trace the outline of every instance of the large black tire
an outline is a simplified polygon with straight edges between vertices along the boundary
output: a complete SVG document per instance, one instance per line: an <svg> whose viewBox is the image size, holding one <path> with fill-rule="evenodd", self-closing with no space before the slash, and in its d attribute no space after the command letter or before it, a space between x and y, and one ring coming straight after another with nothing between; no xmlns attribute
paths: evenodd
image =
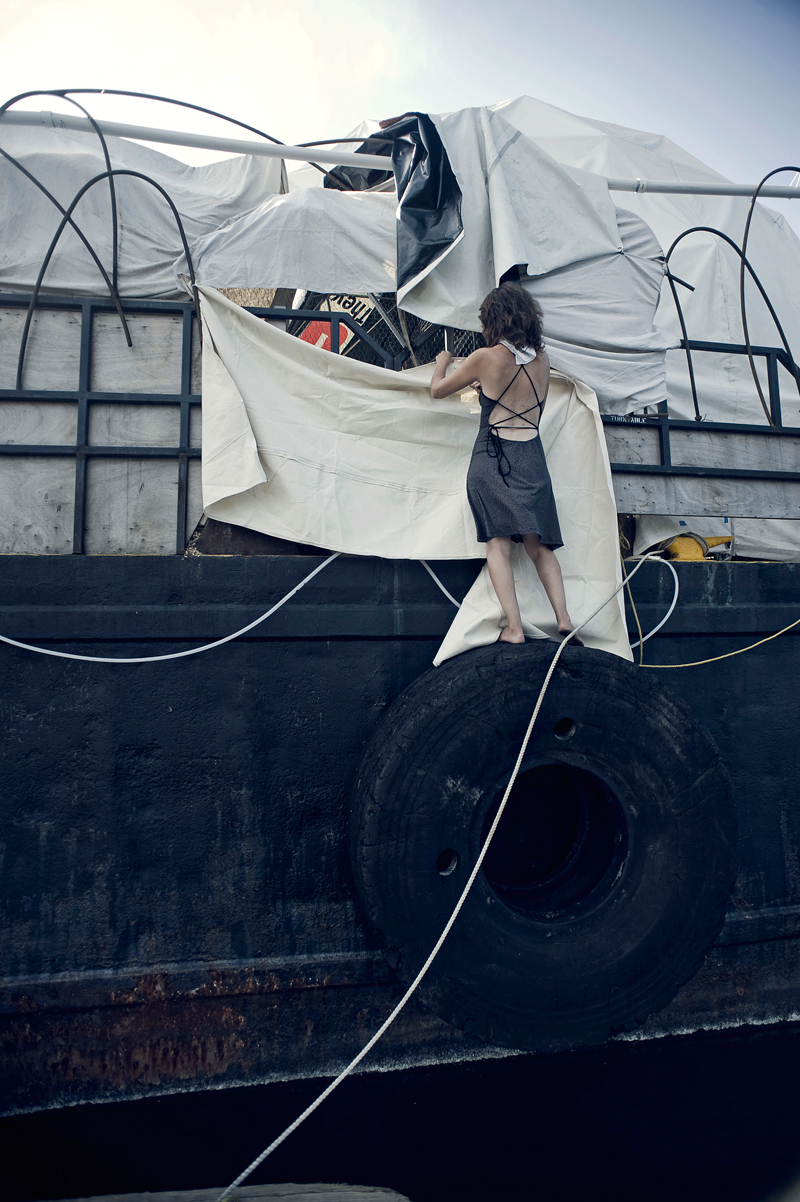
<svg viewBox="0 0 800 1202"><path fill-rule="evenodd" d="M720 929L735 870L736 824L727 775L713 741L684 705L649 674L605 652L567 647L551 681L518 779L489 853L453 929L419 989L422 1000L445 1020L493 1044L544 1051L594 1044L636 1026L666 1005L696 970ZM414 978L454 909L508 781L555 645L538 641L518 648L499 644L466 653L419 677L392 705L365 750L356 780L351 821L351 855L359 893L391 964L405 983Z"/></svg>

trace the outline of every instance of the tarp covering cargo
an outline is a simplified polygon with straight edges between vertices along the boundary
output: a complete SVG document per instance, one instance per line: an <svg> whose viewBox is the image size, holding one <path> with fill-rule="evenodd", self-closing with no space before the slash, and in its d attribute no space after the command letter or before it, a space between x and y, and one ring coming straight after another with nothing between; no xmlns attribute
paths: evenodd
<svg viewBox="0 0 800 1202"><path fill-rule="evenodd" d="M280 188L281 160L242 156L195 168L123 138L106 138L112 169L134 170L152 178L169 193L181 217L189 242L251 209ZM138 178L115 176L119 218L119 288L121 295L154 298L182 298L185 294L176 280L173 265L183 249L177 223L165 200L152 185ZM0 157L0 289L32 289L43 259L61 220L61 213L31 180L5 158ZM107 169L98 137L61 128L31 128L1 125L0 146L36 177L66 209L87 182ZM65 228L44 279L44 293L101 296L107 292L102 276L73 229ZM102 179L85 194L75 210L74 219L93 247L105 269L111 276L112 252L111 204L108 182Z"/></svg>
<svg viewBox="0 0 800 1202"><path fill-rule="evenodd" d="M725 179L664 136L571 114L530 97L520 97L495 106L495 111L563 165L615 178L721 183ZM710 233L696 233L682 240L670 260L671 271L695 287L695 292L679 289L690 339L741 343L743 339L739 302L739 255ZM772 301L797 359L800 354L800 239L782 216L760 201L756 206L748 246L748 256ZM750 198L615 192L615 201L644 219L665 251L681 233L697 225L719 228L741 246ZM765 421L745 356L695 354L695 365L702 414L715 421ZM667 355L670 410L674 417L694 416L684 353L674 350ZM779 345L776 329L755 287L747 282L748 312L752 344ZM665 282L657 322L679 339L680 331L674 304ZM798 425L800 401L788 375L783 375L782 384L787 400L786 424Z"/></svg>
<svg viewBox="0 0 800 1202"><path fill-rule="evenodd" d="M437 133L458 186L460 233L400 290L403 307L437 323L477 330L477 305L508 267L521 266L523 284L542 302L545 332L553 366L593 386L603 412L626 413L668 397L672 417L693 416L684 352L674 350L680 332L672 298L662 280L661 250L692 225L716 226L740 243L748 199L608 192L606 176L718 183L721 177L665 138L570 114L525 96L498 105L426 118L426 140ZM221 287L295 287L349 293L387 292L397 284L397 238L394 194L348 194L312 187L278 197L279 159L236 159L195 169L127 140L108 138L113 166L141 170L165 186L181 211L200 280ZM181 296L177 274L186 269L176 225L163 199L144 181L120 178L120 280L123 296ZM723 342L743 341L738 299L738 256L713 234L695 233L680 242L670 263L675 274L696 287L681 294L690 337ZM60 217L34 185L5 160L0 163L0 287L29 290ZM0 143L46 183L63 204L105 166L97 138L63 129L0 128ZM758 204L747 251L778 312L796 355L800 347L800 241L781 216ZM764 422L745 357L719 352L694 355L701 413L712 420ZM90 295L104 292L98 271L73 233L67 229L44 281L46 292ZM737 538L744 553L794 559L800 536L794 524L737 518ZM112 260L108 185L101 181L82 199L75 215L109 269ZM748 283L751 340L773 346L779 340L762 300ZM784 423L798 425L800 404L789 376L781 369ZM297 177L320 182L321 174L305 168ZM663 294L657 327L652 323L660 290ZM367 134L375 125L367 121L354 134ZM703 534L702 518L692 527Z"/></svg>
<svg viewBox="0 0 800 1202"><path fill-rule="evenodd" d="M539 300L545 313L548 348L554 367L591 383L603 411L624 413L665 399L664 350L675 342L652 324L663 276L662 250L643 221L627 211L614 208L604 179L580 170L566 169L489 109L468 109L433 120L460 185L463 232L400 291L401 307L433 323L479 331L479 303L508 270L520 264L527 273L521 283ZM365 293L395 290L397 243L394 195L309 189L270 199L256 210L191 244L199 282L219 287L291 286L315 291ZM185 272L185 259L175 269Z"/></svg>

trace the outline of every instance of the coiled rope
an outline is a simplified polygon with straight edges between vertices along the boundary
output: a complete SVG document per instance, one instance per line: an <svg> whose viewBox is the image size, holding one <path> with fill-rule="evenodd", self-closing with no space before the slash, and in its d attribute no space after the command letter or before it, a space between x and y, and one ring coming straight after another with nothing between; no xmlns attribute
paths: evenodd
<svg viewBox="0 0 800 1202"><path fill-rule="evenodd" d="M560 657L567 643L589 623L619 592L625 585L624 578L611 595L587 618L561 641L550 664L525 733L515 765L489 832L465 886L445 927L425 962L413 981L388 1017L367 1043L343 1070L318 1096L220 1195L218 1202L223 1202L316 1110L353 1071L375 1045L401 1012L425 976L445 941L463 906L485 858L517 777L547 689ZM647 559L656 557L644 556L626 579L631 579ZM437 580L443 591L445 587Z"/></svg>

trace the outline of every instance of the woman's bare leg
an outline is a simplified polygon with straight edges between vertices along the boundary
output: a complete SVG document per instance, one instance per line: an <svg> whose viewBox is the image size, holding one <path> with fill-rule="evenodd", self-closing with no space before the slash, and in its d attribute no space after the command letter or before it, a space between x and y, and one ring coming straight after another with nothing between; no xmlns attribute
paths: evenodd
<svg viewBox="0 0 800 1202"><path fill-rule="evenodd" d="M518 644L525 643L510 558L512 540L508 537L496 537L488 540L486 544L487 564L490 577L508 625L501 633L499 640Z"/></svg>
<svg viewBox="0 0 800 1202"><path fill-rule="evenodd" d="M556 556L550 548L542 544L537 534L525 534L523 538L524 547L535 567L557 619L559 633L564 634L571 632L574 626L567 609L562 573ZM578 635L571 642L582 646L583 642Z"/></svg>

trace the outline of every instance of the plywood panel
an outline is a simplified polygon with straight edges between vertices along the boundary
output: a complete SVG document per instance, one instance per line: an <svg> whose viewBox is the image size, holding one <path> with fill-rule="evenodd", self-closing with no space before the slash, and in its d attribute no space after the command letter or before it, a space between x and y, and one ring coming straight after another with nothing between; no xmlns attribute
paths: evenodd
<svg viewBox="0 0 800 1202"><path fill-rule="evenodd" d="M89 407L89 444L96 446L133 446L142 447L161 446L178 447L180 431L180 410L178 405L138 405L122 403L92 402Z"/></svg>
<svg viewBox="0 0 800 1202"><path fill-rule="evenodd" d="M90 459L87 466L86 552L90 554L174 554L177 513L178 460L106 459Z"/></svg>
<svg viewBox="0 0 800 1202"><path fill-rule="evenodd" d="M188 464L188 484L187 507L186 542L190 538L203 514L202 485L202 468L200 459L189 459Z"/></svg>
<svg viewBox="0 0 800 1202"><path fill-rule="evenodd" d="M613 479L617 508L620 513L677 516L716 516L800 519L800 482L794 482L715 478L628 475L618 472L613 474Z"/></svg>
<svg viewBox="0 0 800 1202"><path fill-rule="evenodd" d="M0 400L0 442L7 444L28 444L75 445L77 425L77 402L48 402Z"/></svg>
<svg viewBox="0 0 800 1202"><path fill-rule="evenodd" d="M659 434L656 429L633 425L617 423L613 425L605 425L604 430L609 458L612 463L656 464L660 463L660 451Z"/></svg>
<svg viewBox="0 0 800 1202"><path fill-rule="evenodd" d="M37 309L32 322L26 350L23 380L23 388L57 391L77 391L79 380L81 311ZM25 308L0 308L0 388L15 388L20 339L26 315Z"/></svg>
<svg viewBox="0 0 800 1202"><path fill-rule="evenodd" d="M189 445L192 447L200 447L202 443L201 433L202 429L202 410L200 405L193 405L190 411L190 434Z"/></svg>
<svg viewBox="0 0 800 1202"><path fill-rule="evenodd" d="M126 314L133 344L129 349L118 317L112 313L97 313L93 323L91 387L93 391L156 392L180 393L181 373L182 319L181 314Z"/></svg>
<svg viewBox="0 0 800 1202"><path fill-rule="evenodd" d="M672 461L674 465L727 467L741 469L752 469L800 472L800 439L788 436L727 433L699 429L688 431L673 431L671 437Z"/></svg>
<svg viewBox="0 0 800 1202"><path fill-rule="evenodd" d="M69 554L72 550L75 474L75 461L72 457L52 458L33 456L18 457L4 455L0 460L0 554Z"/></svg>
<svg viewBox="0 0 800 1202"><path fill-rule="evenodd" d="M193 319L192 326L192 358L191 379L190 390L193 394L200 395L202 388L202 336L199 325L196 319Z"/></svg>

